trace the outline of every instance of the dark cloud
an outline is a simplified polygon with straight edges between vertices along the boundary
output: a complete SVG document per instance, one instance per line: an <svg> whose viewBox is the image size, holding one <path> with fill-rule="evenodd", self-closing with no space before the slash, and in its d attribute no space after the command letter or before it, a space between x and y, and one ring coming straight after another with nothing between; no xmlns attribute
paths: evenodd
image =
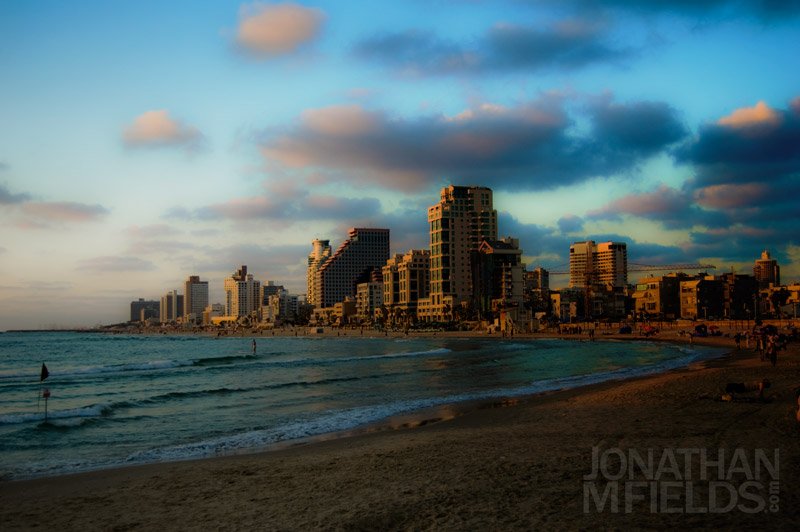
<svg viewBox="0 0 800 532"><path fill-rule="evenodd" d="M25 202L30 200L30 195L24 193L20 193L16 194L10 192L8 188L4 185L0 184L0 205L6 205L17 204Z"/></svg>
<svg viewBox="0 0 800 532"><path fill-rule="evenodd" d="M796 229L800 223L800 211L797 199L800 195L800 111L796 99L785 109L772 109L761 101L753 107L739 109L715 123L703 126L696 136L676 150L675 156L678 161L692 166L697 174L684 185L697 204L705 209L727 214L728 222L710 226L715 230L704 234L691 234L692 242L707 249L728 253L739 252L751 256L754 250L764 248L781 249L788 244L800 244L800 234Z"/></svg>
<svg viewBox="0 0 800 532"><path fill-rule="evenodd" d="M401 190L418 190L436 184L471 184L477 181L497 189L538 190L570 185L598 176L607 176L633 169L637 164L681 139L686 131L673 108L654 102L615 103L606 98L586 107L588 127L578 131L565 108L564 97L547 95L537 100L511 107L488 104L477 105L455 116L429 115L411 119L390 117L387 113L369 110L354 105L305 111L300 123L290 130L265 132L262 138L262 152L269 161L315 173L337 172L354 182Z"/></svg>
<svg viewBox="0 0 800 532"><path fill-rule="evenodd" d="M620 152L624 158L634 154L641 156L648 156L658 152L668 145L685 138L688 130L679 119L675 110L665 103L645 101L622 104L606 101L590 106L589 112L594 124L594 145L606 153Z"/></svg>
<svg viewBox="0 0 800 532"><path fill-rule="evenodd" d="M711 17L741 17L754 16L764 20L774 20L800 13L800 1L796 0L651 0L645 1L633 0L531 0L531 3L556 5L560 7L567 6L594 11L606 9L614 9L645 14L654 13L676 14L707 19Z"/></svg>
<svg viewBox="0 0 800 532"><path fill-rule="evenodd" d="M662 223L668 229L686 229L698 225L722 226L730 224L730 218L726 213L717 211L703 209L694 203L691 192L672 188L665 185L661 185L651 192L633 193L614 200L602 207L587 213L587 218L593 220L603 219L621 221L625 215L642 218Z"/></svg>
<svg viewBox="0 0 800 532"><path fill-rule="evenodd" d="M715 123L703 126L695 137L675 150L676 161L692 164L698 171L697 185L707 185L770 181L800 175L800 111L793 104L786 110L772 109L761 102L754 107L741 109Z"/></svg>
<svg viewBox="0 0 800 532"><path fill-rule="evenodd" d="M572 233L582 231L584 226L584 221L581 217L573 215L567 215L560 218L557 222L559 229L562 233Z"/></svg>
<svg viewBox="0 0 800 532"><path fill-rule="evenodd" d="M364 40L356 45L354 51L358 57L386 65L404 74L431 76L458 74L476 74L519 71L537 71L545 69L574 69L597 63L615 62L631 56L632 50L616 48L606 42L605 28L601 25L577 20L567 20L544 29L513 24L496 24L481 38L471 45L444 40L429 31L414 30L375 36Z"/></svg>

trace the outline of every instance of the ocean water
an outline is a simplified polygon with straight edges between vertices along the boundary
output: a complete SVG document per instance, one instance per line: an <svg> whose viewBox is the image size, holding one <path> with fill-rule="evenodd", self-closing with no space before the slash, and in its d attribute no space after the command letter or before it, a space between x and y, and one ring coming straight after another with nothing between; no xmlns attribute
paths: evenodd
<svg viewBox="0 0 800 532"><path fill-rule="evenodd" d="M180 460L262 449L281 442L357 428L402 413L463 401L511 397L667 370L718 355L721 350L650 342L578 341L551 339L349 338L257 337L257 351L254 355L250 338L219 338L200 336L133 336L67 332L0 334L0 479L29 478L142 463ZM51 375L42 385L39 380L41 364L46 363ZM47 421L40 389L50 389Z"/></svg>

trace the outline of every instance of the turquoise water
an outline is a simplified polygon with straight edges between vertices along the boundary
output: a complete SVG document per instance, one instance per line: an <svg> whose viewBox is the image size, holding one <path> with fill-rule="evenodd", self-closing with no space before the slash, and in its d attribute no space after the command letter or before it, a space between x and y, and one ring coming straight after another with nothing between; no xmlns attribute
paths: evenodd
<svg viewBox="0 0 800 532"><path fill-rule="evenodd" d="M133 336L80 333L0 333L0 479L27 478L131 464L188 459L260 449L279 442L350 429L401 413L462 401L515 396L662 371L719 354L720 350L657 343L598 341L417 338L299 338L259 337L255 355L249 338L218 338L199 336ZM51 373L43 385L51 391L46 422L39 375L43 361Z"/></svg>

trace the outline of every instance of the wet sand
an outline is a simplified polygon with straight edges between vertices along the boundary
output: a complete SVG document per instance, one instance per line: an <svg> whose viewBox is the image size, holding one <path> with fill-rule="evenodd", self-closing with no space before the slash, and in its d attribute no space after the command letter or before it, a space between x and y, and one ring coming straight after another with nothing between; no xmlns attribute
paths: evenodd
<svg viewBox="0 0 800 532"><path fill-rule="evenodd" d="M488 405L468 411L450 407L392 421L397 430L383 429L348 437L303 444L261 453L118 469L44 479L0 483L0 526L3 530L56 529L66 530L239 529L382 528L487 529L664 528L668 527L800 529L800 433L793 390L800 385L800 346L791 343L774 368L749 350L733 351L729 357L656 376L603 384ZM731 454L737 449L752 460L756 449L765 449L769 458L777 448L780 456L776 504L752 514L758 504L741 498L742 507L719 513L688 513L681 499L655 510L646 502L634 502L632 513L612 512L608 505L598 512L594 503L584 512L584 478L592 471L592 449L646 452L651 448L659 458L666 449L704 449L715 459L720 448ZM750 394L729 402L720 400L726 383L754 381L769 378L768 402L758 401ZM720 480L714 471L707 480L692 477L696 500L708 502L709 480ZM739 490L747 478L738 473L727 483ZM716 338L702 342L733 347L730 339ZM762 471L760 482L773 480ZM601 493L607 481L597 483ZM618 462L609 471L620 471ZM685 494L683 487L672 493Z"/></svg>

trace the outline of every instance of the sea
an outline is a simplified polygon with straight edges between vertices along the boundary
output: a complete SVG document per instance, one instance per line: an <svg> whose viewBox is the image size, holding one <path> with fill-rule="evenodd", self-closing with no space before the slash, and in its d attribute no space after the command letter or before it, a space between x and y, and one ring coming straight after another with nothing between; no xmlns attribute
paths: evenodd
<svg viewBox="0 0 800 532"><path fill-rule="evenodd" d="M255 353L251 337L217 337L198 335L129 335L74 332L0 332L0 480L32 478L139 464L184 460L262 450L292 442L374 426L391 418L445 405L509 398L671 370L722 354L721 349L640 341L427 337L305 337L257 336ZM50 375L41 382L41 364L45 364Z"/></svg>

